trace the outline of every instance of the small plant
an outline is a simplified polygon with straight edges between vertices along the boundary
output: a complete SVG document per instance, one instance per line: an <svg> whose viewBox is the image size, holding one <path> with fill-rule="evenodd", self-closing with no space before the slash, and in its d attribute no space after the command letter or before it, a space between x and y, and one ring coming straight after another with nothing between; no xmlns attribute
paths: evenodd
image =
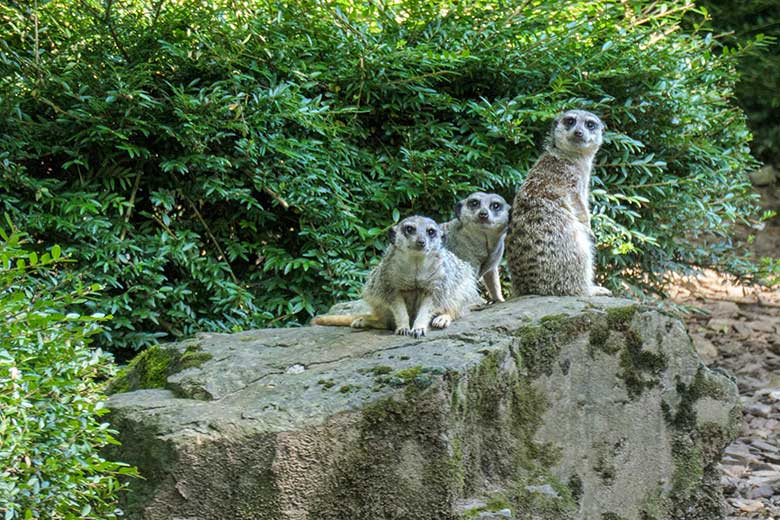
<svg viewBox="0 0 780 520"><path fill-rule="evenodd" d="M106 412L101 383L113 370L111 358L99 350L89 349L89 338L99 332L99 326L108 318L100 314L84 315L74 312L94 296L96 287L85 287L69 275L64 275L60 249L57 245L40 255L21 242L19 233L9 235L0 229L0 334L0 483L0 516L6 520L25 519L108 519L117 517L116 500L122 487L117 476L136 474L128 465L106 460L99 453L100 447L115 443L113 432L101 418Z"/></svg>

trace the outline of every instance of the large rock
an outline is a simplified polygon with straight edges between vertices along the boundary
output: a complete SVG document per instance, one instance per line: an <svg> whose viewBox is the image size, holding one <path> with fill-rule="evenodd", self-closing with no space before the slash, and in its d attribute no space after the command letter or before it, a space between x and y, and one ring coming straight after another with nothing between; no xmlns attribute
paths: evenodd
<svg viewBox="0 0 780 520"><path fill-rule="evenodd" d="M723 517L716 465L724 446L734 437L740 416L736 386L730 379L701 365L681 321L625 300L525 297L487 308L419 341L385 332L329 327L260 330L228 335L208 334L191 341L159 347L137 360L113 388L127 391L140 386L161 386L117 394L110 399L111 419L123 444L111 455L137 466L145 479L133 479L124 506L129 519L174 519L429 520L485 518L618 520L685 519L715 520Z"/></svg>

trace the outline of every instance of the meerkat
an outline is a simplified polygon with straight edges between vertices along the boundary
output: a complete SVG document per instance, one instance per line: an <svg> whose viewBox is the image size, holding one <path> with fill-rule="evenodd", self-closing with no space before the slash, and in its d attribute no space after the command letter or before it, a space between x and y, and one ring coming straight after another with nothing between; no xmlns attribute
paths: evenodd
<svg viewBox="0 0 780 520"><path fill-rule="evenodd" d="M371 307L371 313L364 315L328 315L316 317L312 323L320 325L349 325L354 328L375 328L395 330L395 334L419 338L425 336L429 327L444 328L467 312L470 304L479 300L475 270L444 247L444 235L440 226L429 217L413 216L403 220L389 231L390 245L379 264L370 274L363 293L363 300Z"/></svg>
<svg viewBox="0 0 780 520"><path fill-rule="evenodd" d="M579 110L570 110L561 114L555 119L543 153L530 171L514 199L507 238L508 265L512 281L513 294L594 296L611 294L609 290L594 284L594 247L590 222L589 187L594 157L602 143L605 126L599 118L590 112Z"/></svg>
<svg viewBox="0 0 780 520"><path fill-rule="evenodd" d="M446 247L462 260L470 264L477 273L477 278L483 280L492 301L499 302L505 301L502 294L498 268L504 252L504 242L509 221L510 207L500 195L493 193L475 192L458 202L454 209L456 218L442 225L447 238Z"/></svg>

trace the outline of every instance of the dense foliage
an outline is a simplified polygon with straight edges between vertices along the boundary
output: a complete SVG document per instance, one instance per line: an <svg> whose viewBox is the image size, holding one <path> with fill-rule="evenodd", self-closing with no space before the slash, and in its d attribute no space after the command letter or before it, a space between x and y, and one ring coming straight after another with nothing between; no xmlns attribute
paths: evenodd
<svg viewBox="0 0 780 520"><path fill-rule="evenodd" d="M744 58L739 61L738 67L740 79L735 88L738 101L748 115L748 124L754 134L753 151L763 161L780 167L780 120L777 116L780 106L780 33L780 3L776 0L749 0L736 2L732 0L701 0L697 2L710 11L712 25L720 35L721 40L732 47L743 47Z"/></svg>
<svg viewBox="0 0 780 520"><path fill-rule="evenodd" d="M539 152L539 144L553 116L563 108L582 107L599 113L610 128L594 177L594 224L599 243L599 268L609 286L627 291L657 287L666 272L694 264L738 267L725 234L733 222L753 212L743 171L751 164L743 115L732 103L735 56L719 54L708 35L680 31L681 18L701 19L688 2L530 0L513 2L400 0L387 2L220 0L209 2L162 0L41 0L0 5L0 138L3 142L0 206L35 236L62 244L86 278L108 288L95 308L116 317L104 330L101 344L133 348L200 329L221 330L301 322L336 300L354 296L384 240L383 232L398 216L418 212L446 220L456 199L475 189L495 190L510 198Z"/></svg>
<svg viewBox="0 0 780 520"><path fill-rule="evenodd" d="M0 316L0 414L0 514L5 520L22 519L115 519L116 494L120 487L116 475L134 473L124 465L105 460L98 452L101 447L114 442L111 430L99 418L106 413L97 379L108 375L113 364L105 354L88 348L88 340L105 318L99 315L85 316L72 311L90 297L91 288L82 287L57 271L63 265L57 261L61 250L57 247L41 255L27 251L20 244L18 235L8 236L0 229Z"/></svg>

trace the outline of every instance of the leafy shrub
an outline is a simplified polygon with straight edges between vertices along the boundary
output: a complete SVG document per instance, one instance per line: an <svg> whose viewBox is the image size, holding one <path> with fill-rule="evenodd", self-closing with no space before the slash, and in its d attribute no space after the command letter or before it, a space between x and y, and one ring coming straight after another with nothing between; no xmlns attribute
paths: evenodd
<svg viewBox="0 0 780 520"><path fill-rule="evenodd" d="M96 451L108 443L114 443L112 432L99 418L106 412L97 379L109 374L113 365L105 354L88 348L88 337L96 333L104 317L81 315L70 311L90 297L91 289L69 284L71 278L59 276L58 246L40 256L19 246L19 235L9 237L0 229L4 242L0 242L0 324L0 495L0 512L5 520L34 518L41 519L115 519L116 494L120 488L116 475L134 473L124 465L106 460Z"/></svg>
<svg viewBox="0 0 780 520"><path fill-rule="evenodd" d="M735 88L739 104L748 115L748 125L754 134L752 149L761 160L780 167L780 122L776 116L780 107L780 15L779 4L773 0L751 0L736 2L725 0L700 0L698 4L706 7L711 13L711 24L722 36L722 40L732 47L743 47L744 58L739 60L738 67L740 79Z"/></svg>
<svg viewBox="0 0 780 520"><path fill-rule="evenodd" d="M729 253L728 229L753 211L743 170L752 165L743 113L732 105L735 55L720 55L708 35L680 31L683 16L701 19L687 2L530 1L512 2L399 0L391 3L300 0L282 3L245 0L202 2L53 0L37 8L6 3L0 10L0 105L3 172L1 206L35 235L62 244L86 277L108 288L94 308L115 315L100 341L117 349L142 347L162 337L180 337L199 329L220 330L299 323L336 300L353 298L384 240L383 231L402 214L421 213L446 220L456 199L475 189L495 190L510 198L534 159L552 117L563 108L580 107L600 113L610 129L594 175L594 227L599 240L599 267L609 286L631 292L659 288L665 273L692 265L746 267Z"/></svg>

